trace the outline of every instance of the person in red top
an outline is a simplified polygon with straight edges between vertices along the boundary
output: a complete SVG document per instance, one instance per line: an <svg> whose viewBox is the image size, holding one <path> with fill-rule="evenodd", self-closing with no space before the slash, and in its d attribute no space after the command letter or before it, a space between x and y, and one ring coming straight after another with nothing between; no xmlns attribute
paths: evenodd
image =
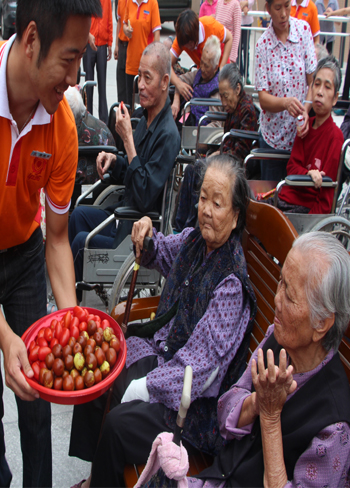
<svg viewBox="0 0 350 488"><path fill-rule="evenodd" d="M333 121L331 114L332 107L337 103L338 93L341 82L341 74L338 61L332 55L320 60L315 71L312 87L312 94L313 108L316 114L315 118L310 118L310 128L306 137L301 139L297 134L293 147L290 159L287 165L287 175L310 175L314 183L314 187L300 189L285 185L279 193L278 206L281 210L315 214L326 214L331 211L334 189L330 188L321 188L322 176L328 176L336 180L342 145L344 140L342 132Z"/></svg>
<svg viewBox="0 0 350 488"><path fill-rule="evenodd" d="M219 22L210 16L198 18L197 14L190 9L185 9L179 16L176 23L176 37L171 48L172 62L172 66L176 63L182 52L185 51L199 68L202 51L206 41L211 35L216 35L224 46L222 56L220 62L221 69L228 61L232 45L232 34ZM176 75L172 67L171 74L171 84L175 85L177 91L185 100L189 100L192 96L193 91L192 87L182 81Z"/></svg>
<svg viewBox="0 0 350 488"><path fill-rule="evenodd" d="M160 35L161 25L158 2L157 0L127 0L125 14L123 24L123 30L129 41L126 60L126 69L127 98L126 103L131 106L132 102L133 86L134 78L138 73L141 56L145 48L153 41L160 41Z"/></svg>
<svg viewBox="0 0 350 488"><path fill-rule="evenodd" d="M291 16L297 18L306 22L310 25L310 27L315 44L319 42L320 24L318 18L318 11L316 6L312 0L291 0Z"/></svg>
<svg viewBox="0 0 350 488"><path fill-rule="evenodd" d="M129 40L126 36L123 30L123 21L125 14L127 0L118 0L117 15L116 41L115 45L114 54L114 58L118 61L117 66L116 79L117 83L118 99L119 102L124 101L125 103L127 99L126 86L126 59L128 43Z"/></svg>
<svg viewBox="0 0 350 488"><path fill-rule="evenodd" d="M1 223L0 246L0 345L3 355L6 383L16 395L23 461L23 487L52 487L51 413L49 402L40 399L37 391L25 380L34 376L21 335L35 322L47 314L47 296L45 270L45 261L58 309L76 306L73 258L68 239L68 212L75 179L78 151L77 135L73 115L63 94L69 85L75 86L80 62L87 45L92 15L102 15L100 0L17 0L16 35L0 47L0 131L1 135L0 154L0 207ZM0 373L0 486L9 487L12 476L6 461L3 424L2 377ZM35 218L39 205L39 191L42 187L46 191L46 246L44 251L42 231Z"/></svg>
<svg viewBox="0 0 350 488"><path fill-rule="evenodd" d="M108 124L108 109L106 91L106 83L107 61L111 60L113 37L113 25L111 0L100 0L103 12L102 18L94 17L92 19L88 45L83 58L83 64L86 75L86 81L90 80L94 80L94 70L96 64L99 100L99 119ZM87 110L93 115L93 87L88 87L87 92Z"/></svg>

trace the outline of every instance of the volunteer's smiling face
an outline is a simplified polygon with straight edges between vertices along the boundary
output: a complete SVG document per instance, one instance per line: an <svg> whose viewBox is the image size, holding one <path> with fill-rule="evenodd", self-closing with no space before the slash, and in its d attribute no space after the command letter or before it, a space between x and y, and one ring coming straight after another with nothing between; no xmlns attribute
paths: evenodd
<svg viewBox="0 0 350 488"><path fill-rule="evenodd" d="M29 45L27 49L31 58L31 63L29 75L34 95L39 99L48 113L53 114L57 109L67 88L76 84L77 74L80 64L81 59L86 49L91 21L90 17L84 16L72 16L68 18L64 32L62 37L54 40L47 55L43 60L39 61L40 43L36 30L36 41Z"/></svg>

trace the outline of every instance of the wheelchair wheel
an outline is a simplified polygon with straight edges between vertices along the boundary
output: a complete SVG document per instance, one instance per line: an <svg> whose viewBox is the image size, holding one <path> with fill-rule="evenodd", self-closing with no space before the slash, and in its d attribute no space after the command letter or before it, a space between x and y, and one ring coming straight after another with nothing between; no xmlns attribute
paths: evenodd
<svg viewBox="0 0 350 488"><path fill-rule="evenodd" d="M339 216L329 216L317 223L311 230L314 231L322 231L329 232L335 236L344 246L346 250L350 251L350 222L343 217Z"/></svg>
<svg viewBox="0 0 350 488"><path fill-rule="evenodd" d="M127 299L135 261L134 253L132 251L119 270L114 282L110 296L109 303L109 313L111 313L114 308L118 303ZM140 276L140 272L143 268L141 268L139 272L138 278L135 287L134 295L140 297L154 296L160 293L161 285L161 277L159 273L152 270L154 278L149 281L145 280L145 276Z"/></svg>

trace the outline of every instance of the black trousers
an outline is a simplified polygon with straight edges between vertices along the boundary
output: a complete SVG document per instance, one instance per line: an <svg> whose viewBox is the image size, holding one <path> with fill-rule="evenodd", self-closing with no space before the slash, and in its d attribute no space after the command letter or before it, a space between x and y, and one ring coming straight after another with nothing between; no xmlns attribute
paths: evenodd
<svg viewBox="0 0 350 488"><path fill-rule="evenodd" d="M122 41L118 38L118 60L117 65L116 76L118 96L118 101L121 102L127 103L126 77L125 67L126 63L126 59L128 43L127 41Z"/></svg>
<svg viewBox="0 0 350 488"><path fill-rule="evenodd" d="M126 102L131 108L131 112L133 112L134 108L132 105L133 86L134 80L135 75L132 75L126 74L126 93L127 95Z"/></svg>
<svg viewBox="0 0 350 488"><path fill-rule="evenodd" d="M87 461L93 461L92 470L91 487L118 487L125 486L123 473L126 464L146 464L154 440L159 433L171 431L165 422L168 410L162 403L149 403L137 400L120 404L120 400L131 381L145 376L158 365L157 356L151 356L142 359L128 368L124 368L121 374L117 379L114 386L111 408L105 419L99 439L104 408L106 401L106 395L90 403L74 407L69 455L78 457ZM187 442L183 443L190 453L196 451Z"/></svg>
<svg viewBox="0 0 350 488"><path fill-rule="evenodd" d="M102 419L107 397L106 394L92 402L74 407L69 455L78 457L87 461L93 461L91 486L101 487L124 486L123 472L126 464L146 463L153 441L159 433L169 430L164 421L166 407L161 404L152 404L137 400L121 404L120 401L127 387L133 379L137 379L145 376L158 365L157 356L151 356L142 359L127 369L125 367L115 383L110 413L106 416L99 441Z"/></svg>
<svg viewBox="0 0 350 488"><path fill-rule="evenodd" d="M107 60L107 45L99 46L97 47L97 51L93 51L88 43L86 52L83 58L83 64L86 75L86 81L94 80L94 69L96 65L99 100L99 119L108 124L108 111L106 91L106 82ZM87 110L93 115L93 87L89 87L87 90Z"/></svg>

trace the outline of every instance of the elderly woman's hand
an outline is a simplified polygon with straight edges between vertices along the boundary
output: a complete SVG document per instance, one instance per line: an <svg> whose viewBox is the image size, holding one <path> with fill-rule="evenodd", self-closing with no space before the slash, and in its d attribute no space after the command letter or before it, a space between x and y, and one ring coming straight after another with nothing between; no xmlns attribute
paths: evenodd
<svg viewBox="0 0 350 488"><path fill-rule="evenodd" d="M152 222L150 218L145 216L137 222L134 223L132 228L131 239L135 247L136 257L139 257L143 248L143 244L145 236L152 237L153 235L153 229Z"/></svg>
<svg viewBox="0 0 350 488"><path fill-rule="evenodd" d="M317 170L309 170L307 174L311 177L314 183L316 189L318 189L321 187L322 183L322 177L325 176L325 172L323 171L320 172L320 171L316 169Z"/></svg>
<svg viewBox="0 0 350 488"><path fill-rule="evenodd" d="M275 366L274 361L274 356L272 350L267 350L267 368L265 369L263 353L262 348L258 352L258 372L256 361L253 359L251 368L253 385L256 391L256 398L259 410L260 417L263 416L267 418L275 418L280 415L288 395L295 391L297 385L292 375L293 369L291 365L286 368L287 360L286 352L283 348L280 352L279 366Z"/></svg>

